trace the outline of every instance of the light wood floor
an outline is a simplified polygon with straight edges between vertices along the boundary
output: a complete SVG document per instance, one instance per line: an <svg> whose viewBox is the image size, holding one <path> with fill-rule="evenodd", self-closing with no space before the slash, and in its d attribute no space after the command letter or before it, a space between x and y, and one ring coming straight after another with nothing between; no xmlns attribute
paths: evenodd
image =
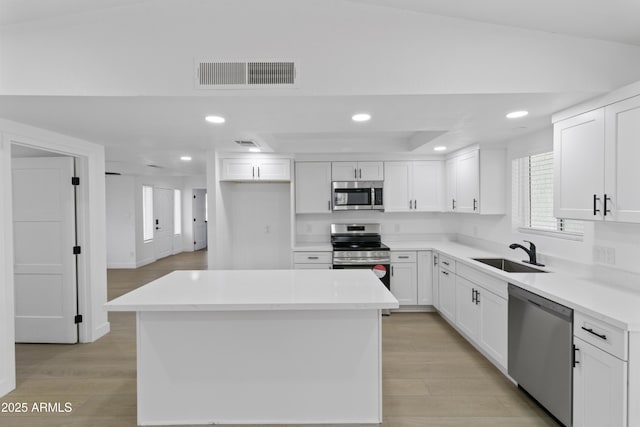
<svg viewBox="0 0 640 427"><path fill-rule="evenodd" d="M403 314L395 313L383 319L383 373L384 427L507 427L558 426L435 313L421 313ZM81 427L123 427L136 425L136 371L135 318L133 313L110 313L111 333L94 343L73 345L16 344L17 389L1 399L2 403L27 403L30 412L24 414L0 413L0 426L33 427ZM206 251L172 256L136 270L108 270L108 297L112 299L176 269L206 269ZM32 405L39 402L64 404L70 402L73 410L68 413L32 413Z"/></svg>

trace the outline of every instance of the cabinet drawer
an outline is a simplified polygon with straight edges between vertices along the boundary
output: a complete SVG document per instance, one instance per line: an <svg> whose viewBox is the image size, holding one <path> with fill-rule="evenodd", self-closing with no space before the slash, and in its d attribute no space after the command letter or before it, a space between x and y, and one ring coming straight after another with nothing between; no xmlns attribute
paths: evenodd
<svg viewBox="0 0 640 427"><path fill-rule="evenodd" d="M294 264L332 264L333 261L332 256L332 252L294 252Z"/></svg>
<svg viewBox="0 0 640 427"><path fill-rule="evenodd" d="M456 270L456 263L454 259L441 254L439 254L439 264L440 268L453 272L457 271Z"/></svg>
<svg viewBox="0 0 640 427"><path fill-rule="evenodd" d="M456 270L457 275L461 276L495 294L506 299L508 298L507 283L504 281L476 269L465 264L457 263Z"/></svg>
<svg viewBox="0 0 640 427"><path fill-rule="evenodd" d="M627 332L603 321L575 311L574 314L574 335L604 351L625 361L628 361L628 349Z"/></svg>
<svg viewBox="0 0 640 427"><path fill-rule="evenodd" d="M411 262L415 263L417 259L416 251L392 251L391 254L391 262L394 263L403 263L403 262L407 263Z"/></svg>

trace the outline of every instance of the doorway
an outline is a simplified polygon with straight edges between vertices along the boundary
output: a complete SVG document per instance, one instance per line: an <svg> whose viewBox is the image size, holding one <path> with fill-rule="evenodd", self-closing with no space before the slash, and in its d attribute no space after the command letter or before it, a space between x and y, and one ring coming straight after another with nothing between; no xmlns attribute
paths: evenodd
<svg viewBox="0 0 640 427"><path fill-rule="evenodd" d="M24 146L12 144L12 205L14 241L15 343L57 343L74 344L78 342L78 278L77 253L80 248L77 244L76 203L75 166L75 158Z"/></svg>
<svg viewBox="0 0 640 427"><path fill-rule="evenodd" d="M154 256L156 260L166 257L173 254L174 238L174 189L169 189L156 187L153 191L154 232L153 236Z"/></svg>
<svg viewBox="0 0 640 427"><path fill-rule="evenodd" d="M195 251L207 248L207 190L205 189L193 189L192 211L193 213L193 237L194 251Z"/></svg>

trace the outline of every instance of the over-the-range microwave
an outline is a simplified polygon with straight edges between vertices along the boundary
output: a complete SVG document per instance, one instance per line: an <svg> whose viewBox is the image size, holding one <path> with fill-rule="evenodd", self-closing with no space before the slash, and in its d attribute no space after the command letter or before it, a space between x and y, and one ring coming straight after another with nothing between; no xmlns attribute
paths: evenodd
<svg viewBox="0 0 640 427"><path fill-rule="evenodd" d="M349 210L384 210L383 199L383 181L332 181L333 211Z"/></svg>

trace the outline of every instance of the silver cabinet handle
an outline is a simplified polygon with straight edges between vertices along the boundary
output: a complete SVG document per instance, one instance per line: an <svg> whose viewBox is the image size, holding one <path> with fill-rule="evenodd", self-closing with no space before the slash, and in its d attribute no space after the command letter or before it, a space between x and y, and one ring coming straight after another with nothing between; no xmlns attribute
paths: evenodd
<svg viewBox="0 0 640 427"><path fill-rule="evenodd" d="M258 173L258 178L260 178L260 169L259 165L257 169Z"/></svg>
<svg viewBox="0 0 640 427"><path fill-rule="evenodd" d="M328 210L331 211L331 202L329 199L328 204Z"/></svg>
<svg viewBox="0 0 640 427"><path fill-rule="evenodd" d="M452 199L452 210L455 210L455 199Z"/></svg>
<svg viewBox="0 0 640 427"><path fill-rule="evenodd" d="M357 170L358 169L354 168L354 179L357 179Z"/></svg>
<svg viewBox="0 0 640 427"><path fill-rule="evenodd" d="M442 271L442 275L443 274L448 276L450 274L446 271Z"/></svg>
<svg viewBox="0 0 640 427"><path fill-rule="evenodd" d="M255 178L255 166L252 166L252 178Z"/></svg>
<svg viewBox="0 0 640 427"><path fill-rule="evenodd" d="M317 256L308 256L307 259L312 260L317 260L320 258Z"/></svg>
<svg viewBox="0 0 640 427"><path fill-rule="evenodd" d="M412 200L409 200L409 209L412 209Z"/></svg>
<svg viewBox="0 0 640 427"><path fill-rule="evenodd" d="M362 176L362 172L360 168L359 170L359 177L361 180Z"/></svg>
<svg viewBox="0 0 640 427"><path fill-rule="evenodd" d="M391 276L395 275L394 274L394 268L395 267L391 266Z"/></svg>
<svg viewBox="0 0 640 427"><path fill-rule="evenodd" d="M473 211L476 211L477 209L477 200L475 197L473 200Z"/></svg>
<svg viewBox="0 0 640 427"><path fill-rule="evenodd" d="M417 200L414 200L414 209L417 209Z"/></svg>
<svg viewBox="0 0 640 427"><path fill-rule="evenodd" d="M409 259L409 256L398 256L399 259Z"/></svg>
<svg viewBox="0 0 640 427"><path fill-rule="evenodd" d="M443 264L447 266L449 266L449 262L445 261L442 261L442 265Z"/></svg>

